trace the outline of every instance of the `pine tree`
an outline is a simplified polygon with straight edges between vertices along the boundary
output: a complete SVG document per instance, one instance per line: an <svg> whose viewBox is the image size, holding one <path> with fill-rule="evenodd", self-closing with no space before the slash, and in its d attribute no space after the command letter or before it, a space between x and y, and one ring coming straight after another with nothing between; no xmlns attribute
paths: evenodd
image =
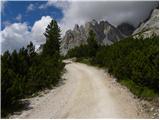
<svg viewBox="0 0 160 120"><path fill-rule="evenodd" d="M89 57L94 57L98 48L98 45L96 39L95 34L91 29L89 32L89 36L87 40L88 46L88 51Z"/></svg>
<svg viewBox="0 0 160 120"><path fill-rule="evenodd" d="M46 38L46 42L43 48L43 55L47 55L51 56L55 54L55 53L58 54L59 54L60 48L60 30L58 26L56 21L54 20L52 20L50 24L47 26L46 31L44 34Z"/></svg>
<svg viewBox="0 0 160 120"><path fill-rule="evenodd" d="M35 52L35 47L31 41L29 45L27 45L27 50L28 54L30 57L34 57L36 53Z"/></svg>

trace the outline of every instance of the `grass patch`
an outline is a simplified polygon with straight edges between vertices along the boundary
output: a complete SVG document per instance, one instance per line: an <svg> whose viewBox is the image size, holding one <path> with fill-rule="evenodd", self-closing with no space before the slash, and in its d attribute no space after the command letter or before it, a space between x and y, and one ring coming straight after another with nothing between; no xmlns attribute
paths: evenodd
<svg viewBox="0 0 160 120"><path fill-rule="evenodd" d="M90 59L88 58L78 58L77 57L76 62L85 63L83 64L91 65Z"/></svg>
<svg viewBox="0 0 160 120"><path fill-rule="evenodd" d="M139 86L131 80L120 80L119 82L123 85L124 85L134 94L140 98L147 99L147 100L151 100L156 97L158 97L158 94L154 92L154 90L147 88L149 87Z"/></svg>
<svg viewBox="0 0 160 120"><path fill-rule="evenodd" d="M83 63L88 65L93 66L100 68L107 69L105 67L101 66L98 64L96 64L92 62L92 58L77 58L76 61L77 62Z"/></svg>

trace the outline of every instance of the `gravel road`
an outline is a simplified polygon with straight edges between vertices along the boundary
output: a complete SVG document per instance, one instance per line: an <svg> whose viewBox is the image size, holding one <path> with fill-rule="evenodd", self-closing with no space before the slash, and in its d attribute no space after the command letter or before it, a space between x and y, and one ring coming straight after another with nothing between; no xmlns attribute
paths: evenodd
<svg viewBox="0 0 160 120"><path fill-rule="evenodd" d="M64 84L49 91L41 96L34 97L29 99L30 103L29 107L33 109L31 109L22 111L21 114L13 115L9 118L49 118L105 118L147 118L147 115L143 112L138 100L134 98L134 97L127 89L116 82L114 78L107 74L104 70L94 67L89 66L81 63L71 62L65 66L67 72L63 76L64 80Z"/></svg>

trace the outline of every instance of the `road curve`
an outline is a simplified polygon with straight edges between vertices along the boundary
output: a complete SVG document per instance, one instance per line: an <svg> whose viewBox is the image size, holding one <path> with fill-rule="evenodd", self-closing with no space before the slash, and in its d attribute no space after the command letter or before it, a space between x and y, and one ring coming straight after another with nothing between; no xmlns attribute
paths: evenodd
<svg viewBox="0 0 160 120"><path fill-rule="evenodd" d="M124 87L118 83L103 70L80 63L73 62L65 65L66 73L62 76L65 80L63 85L59 86L40 97L36 97L29 99L31 103L30 106L32 109L22 111L21 115L14 115L10 117L12 118L67 118L145 118L148 116L144 113L143 113L137 99L134 99L133 95Z"/></svg>

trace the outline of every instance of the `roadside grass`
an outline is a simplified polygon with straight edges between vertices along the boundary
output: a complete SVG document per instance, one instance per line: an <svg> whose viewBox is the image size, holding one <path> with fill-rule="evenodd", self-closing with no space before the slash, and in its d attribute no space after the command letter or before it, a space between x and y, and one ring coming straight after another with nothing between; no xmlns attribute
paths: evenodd
<svg viewBox="0 0 160 120"><path fill-rule="evenodd" d="M124 85L135 95L139 98L146 99L147 100L151 100L159 96L158 95L158 94L154 92L154 90L148 88L143 86L140 86L135 83L131 80L118 80L118 82L122 84L123 85Z"/></svg>
<svg viewBox="0 0 160 120"><path fill-rule="evenodd" d="M77 58L76 61L77 62L83 63L88 65L92 65L89 58Z"/></svg>
<svg viewBox="0 0 160 120"><path fill-rule="evenodd" d="M105 69L106 68L98 64L92 63L92 59L90 58L76 58L76 62L82 63L86 64L90 66L95 66L96 67Z"/></svg>

